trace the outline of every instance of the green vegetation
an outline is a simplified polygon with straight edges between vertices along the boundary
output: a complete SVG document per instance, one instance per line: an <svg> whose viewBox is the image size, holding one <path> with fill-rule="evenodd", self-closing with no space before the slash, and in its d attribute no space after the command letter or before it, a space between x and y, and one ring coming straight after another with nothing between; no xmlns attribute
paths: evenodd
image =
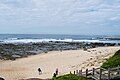
<svg viewBox="0 0 120 80"><path fill-rule="evenodd" d="M53 80L89 80L87 78L74 75L75 74L68 74L66 75L57 77L52 79Z"/></svg>
<svg viewBox="0 0 120 80"><path fill-rule="evenodd" d="M109 59L109 60L104 63L103 63L102 67L106 69L111 68L117 67L120 66L120 50L119 50L115 53L116 54Z"/></svg>

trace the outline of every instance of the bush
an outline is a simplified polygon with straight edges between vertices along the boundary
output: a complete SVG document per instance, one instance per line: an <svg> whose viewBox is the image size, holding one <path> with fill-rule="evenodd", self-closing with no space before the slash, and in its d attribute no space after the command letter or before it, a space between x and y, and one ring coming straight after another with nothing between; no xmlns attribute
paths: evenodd
<svg viewBox="0 0 120 80"><path fill-rule="evenodd" d="M66 75L57 77L52 79L53 80L89 80L87 78L74 75L75 74L68 74Z"/></svg>
<svg viewBox="0 0 120 80"><path fill-rule="evenodd" d="M111 68L112 68L120 66L120 50L118 50L115 54L115 55L110 58L109 59L109 60L104 63L103 63L102 67L106 69Z"/></svg>

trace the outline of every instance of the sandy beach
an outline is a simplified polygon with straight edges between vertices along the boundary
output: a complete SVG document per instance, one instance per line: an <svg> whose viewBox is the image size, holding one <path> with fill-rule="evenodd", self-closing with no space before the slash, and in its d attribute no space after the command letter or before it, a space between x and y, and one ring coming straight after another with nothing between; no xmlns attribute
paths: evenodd
<svg viewBox="0 0 120 80"><path fill-rule="evenodd" d="M120 49L120 47L99 47L97 48L89 49L86 51L81 50L77 50L61 51L63 52L58 51L54 51L46 53L43 53L38 55L30 56L26 58L18 59L14 61L0 61L0 76L6 79L7 80L17 80L31 78L43 78L41 79L51 78L53 74L54 73L56 68L60 69L59 70L59 75L62 75L78 69L82 69L85 70L86 68L91 69L92 67L96 67L96 68L101 66L103 62L105 62L106 59L113 55L116 51ZM37 69L40 67L42 69L43 73L40 75L39 76Z"/></svg>

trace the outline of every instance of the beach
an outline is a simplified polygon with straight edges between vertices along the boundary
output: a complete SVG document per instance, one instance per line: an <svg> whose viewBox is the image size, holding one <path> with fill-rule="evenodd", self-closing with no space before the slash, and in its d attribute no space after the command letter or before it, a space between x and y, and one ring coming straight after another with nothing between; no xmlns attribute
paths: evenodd
<svg viewBox="0 0 120 80"><path fill-rule="evenodd" d="M18 59L14 61L5 61L1 60L0 63L0 76L6 79L7 80L16 80L32 78L42 78L40 79L52 78L54 71L55 73L55 71L57 67L59 71L59 75L61 75L69 73L71 71L83 69L84 70L88 68L88 69L97 68L101 66L103 62L104 62L110 57L118 50L120 49L120 46L116 47L101 47L89 49L87 51L81 50L75 50L57 51L52 51L47 53L43 53L25 58ZM38 70L39 66L42 70L42 74L40 75L39 76Z"/></svg>

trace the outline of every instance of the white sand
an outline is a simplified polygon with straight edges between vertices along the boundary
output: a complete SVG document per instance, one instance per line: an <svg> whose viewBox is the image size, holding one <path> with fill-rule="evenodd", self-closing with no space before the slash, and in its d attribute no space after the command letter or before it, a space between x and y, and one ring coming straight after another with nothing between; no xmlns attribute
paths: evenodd
<svg viewBox="0 0 120 80"><path fill-rule="evenodd" d="M120 47L98 47L100 48L89 49L88 51L78 50L72 50L60 52L61 51L56 51L50 52L46 54L41 54L33 56L27 57L29 58L24 58L13 61L0 61L0 76L6 79L7 80L16 80L30 78L51 78L56 68L60 69L59 70L59 74L62 75L78 69L84 69L88 68L91 69L93 67L100 67L105 60L107 58L108 58L114 54ZM38 75L38 71L36 70L40 67L42 69L43 73L42 75Z"/></svg>

